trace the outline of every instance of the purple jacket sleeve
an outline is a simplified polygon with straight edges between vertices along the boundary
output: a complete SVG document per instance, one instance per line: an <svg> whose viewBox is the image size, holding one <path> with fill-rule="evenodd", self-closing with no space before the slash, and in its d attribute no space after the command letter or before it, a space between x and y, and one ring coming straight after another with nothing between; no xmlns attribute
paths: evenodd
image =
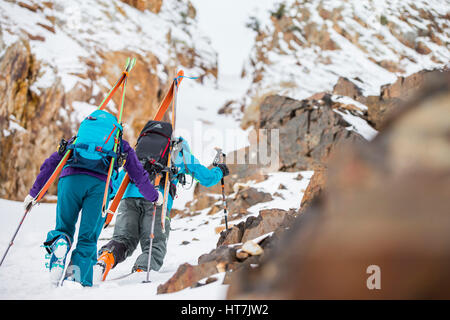
<svg viewBox="0 0 450 320"><path fill-rule="evenodd" d="M128 154L124 167L128 173L130 177L138 188L140 193L149 201L153 202L158 199L158 193L154 187L151 183L149 179L148 174L138 159L136 154L127 141L123 140L123 148L124 152Z"/></svg>
<svg viewBox="0 0 450 320"><path fill-rule="evenodd" d="M39 192L45 184L52 174L62 158L63 157L57 153L59 152L54 152L51 156L44 161L40 168L40 171L32 187L29 192L29 193L32 197L36 197Z"/></svg>

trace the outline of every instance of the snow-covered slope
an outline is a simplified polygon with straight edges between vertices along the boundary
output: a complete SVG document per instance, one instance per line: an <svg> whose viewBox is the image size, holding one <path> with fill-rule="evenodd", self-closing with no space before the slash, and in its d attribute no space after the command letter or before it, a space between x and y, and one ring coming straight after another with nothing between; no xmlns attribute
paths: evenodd
<svg viewBox="0 0 450 320"><path fill-rule="evenodd" d="M187 15L188 4L177 1L164 1L160 12L156 14L149 11L140 11L118 0L55 1L42 3L39 1L27 0L20 3L28 4L27 8L14 2L0 1L0 18L3 42L1 49L5 48L21 38L30 38L31 50L42 63L40 76L35 88L52 86L56 77L61 77L66 92L71 90L78 81L86 81L79 75L85 75L93 64L99 69L103 62L101 53L126 50L144 55L149 52L155 55L159 62L157 66L158 76L163 82L168 79L164 69L171 65L178 69L177 54L183 54L190 48L196 53L196 61L190 73L204 72L199 67L203 65L213 69L216 62L216 55L209 45L209 40L196 28L196 21Z"/></svg>
<svg viewBox="0 0 450 320"><path fill-rule="evenodd" d="M297 0L285 0L274 4L273 9L264 17L258 16L253 25L256 35L255 46L245 67L246 74L252 76L254 80L246 100L246 106L251 98L271 92L297 99L305 99L318 92L331 91L339 77L347 77L363 90L363 95L380 95L380 86L395 81L398 76L406 76L424 69L430 69L444 66L450 62L450 52L448 44L450 39L450 27L448 23L449 1L429 0L416 1L410 0L396 0L368 1L350 0L346 1L324 0L303 1Z"/></svg>

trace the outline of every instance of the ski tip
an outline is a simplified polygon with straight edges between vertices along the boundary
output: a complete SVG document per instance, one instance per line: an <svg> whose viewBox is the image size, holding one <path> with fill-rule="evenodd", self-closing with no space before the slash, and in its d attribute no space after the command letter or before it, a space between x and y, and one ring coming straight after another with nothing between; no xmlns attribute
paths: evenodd
<svg viewBox="0 0 450 320"><path fill-rule="evenodd" d="M136 60L136 58L132 58L128 57L126 60L126 62L124 68L124 72L127 73L135 66L137 58Z"/></svg>
<svg viewBox="0 0 450 320"><path fill-rule="evenodd" d="M128 65L127 72L130 72L132 70L136 63L136 58L132 58L130 64ZM129 57L128 59L130 59Z"/></svg>
<svg viewBox="0 0 450 320"><path fill-rule="evenodd" d="M174 79L175 85L178 87L180 84L184 76L184 72L183 70L179 70L175 78Z"/></svg>
<svg viewBox="0 0 450 320"><path fill-rule="evenodd" d="M125 67L124 65L124 70L127 70L130 64L130 60L129 56L126 60Z"/></svg>

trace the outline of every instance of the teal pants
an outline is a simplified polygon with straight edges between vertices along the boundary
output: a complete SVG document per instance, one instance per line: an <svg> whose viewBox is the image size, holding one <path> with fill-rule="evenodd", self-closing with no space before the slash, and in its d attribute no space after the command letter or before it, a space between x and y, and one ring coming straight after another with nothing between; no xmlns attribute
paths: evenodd
<svg viewBox="0 0 450 320"><path fill-rule="evenodd" d="M54 230L48 232L46 243L50 243L56 238L62 234L66 235L70 239L70 243L73 243L74 234L80 211L81 211L81 218L76 246L72 253L70 262L67 270L67 274L71 274L75 281L79 282L84 286L92 286L93 272L93 267L97 261L97 241L102 229L105 220L102 216L101 211L105 186L105 182L97 178L83 174L65 176L59 180L58 187L58 197L56 217L56 225Z"/></svg>

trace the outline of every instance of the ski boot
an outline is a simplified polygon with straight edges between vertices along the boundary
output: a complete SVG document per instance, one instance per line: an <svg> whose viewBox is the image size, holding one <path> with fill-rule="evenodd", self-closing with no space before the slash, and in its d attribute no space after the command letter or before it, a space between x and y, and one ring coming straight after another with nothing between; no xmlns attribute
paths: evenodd
<svg viewBox="0 0 450 320"><path fill-rule="evenodd" d="M132 273L139 272L137 273L141 272L145 272L146 271L141 268L136 266L133 266L131 273L132 271Z"/></svg>
<svg viewBox="0 0 450 320"><path fill-rule="evenodd" d="M105 280L109 272L112 268L114 266L115 258L114 260L114 255L109 251L103 251L98 259L97 263L94 267L94 282L106 281Z"/></svg>
<svg viewBox="0 0 450 320"><path fill-rule="evenodd" d="M64 272L67 253L69 252L70 246L70 242L68 238L64 235L60 235L48 246L46 248L48 252L45 257L48 261L45 266L49 269L50 275L50 280L53 285L58 286L62 278Z"/></svg>

